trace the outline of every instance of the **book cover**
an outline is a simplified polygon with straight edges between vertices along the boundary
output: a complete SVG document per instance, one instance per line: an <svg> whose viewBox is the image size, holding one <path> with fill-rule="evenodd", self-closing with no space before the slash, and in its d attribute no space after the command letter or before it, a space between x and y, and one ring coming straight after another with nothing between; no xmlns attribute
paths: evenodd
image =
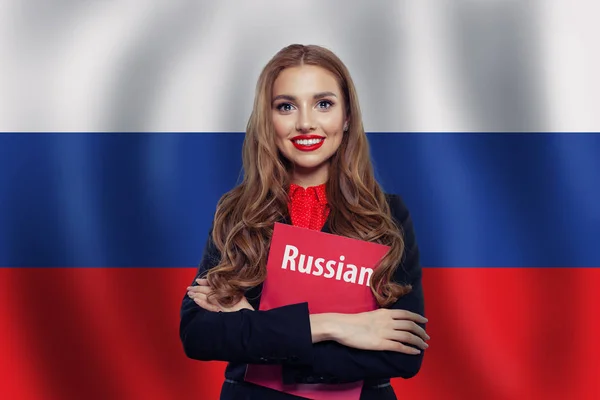
<svg viewBox="0 0 600 400"><path fill-rule="evenodd" d="M377 264L389 250L387 246L308 229L296 227L276 222L269 252L267 264L267 277L264 283L259 310L267 310L291 304L307 302L310 314L327 313L357 313L371 311L378 308L370 287L370 278ZM247 370L245 381L295 395L315 400L358 400L362 389L362 381L342 385L322 384L308 384L284 385L282 379L282 367L278 365L250 365Z"/></svg>

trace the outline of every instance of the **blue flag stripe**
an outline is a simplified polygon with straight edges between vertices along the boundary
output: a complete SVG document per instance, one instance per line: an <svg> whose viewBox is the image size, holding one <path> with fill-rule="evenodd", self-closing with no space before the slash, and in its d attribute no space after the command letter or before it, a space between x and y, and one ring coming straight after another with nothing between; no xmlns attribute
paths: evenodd
<svg viewBox="0 0 600 400"><path fill-rule="evenodd" d="M243 133L221 133L22 133L0 134L0 266L7 267L138 267L194 266L198 263L217 199L234 185L240 176ZM581 133L368 133L378 178L385 190L402 196L412 212L425 266L450 267L600 267L600 134Z"/></svg>

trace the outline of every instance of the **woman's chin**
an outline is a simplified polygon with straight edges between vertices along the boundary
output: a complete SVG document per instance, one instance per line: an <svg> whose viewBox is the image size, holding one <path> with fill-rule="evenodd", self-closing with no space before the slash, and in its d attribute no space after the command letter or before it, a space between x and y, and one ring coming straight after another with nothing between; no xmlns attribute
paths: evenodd
<svg viewBox="0 0 600 400"><path fill-rule="evenodd" d="M327 164L327 160L322 158L323 157L315 158L306 157L302 157L294 160L294 165L296 169L308 171L315 170L322 168Z"/></svg>

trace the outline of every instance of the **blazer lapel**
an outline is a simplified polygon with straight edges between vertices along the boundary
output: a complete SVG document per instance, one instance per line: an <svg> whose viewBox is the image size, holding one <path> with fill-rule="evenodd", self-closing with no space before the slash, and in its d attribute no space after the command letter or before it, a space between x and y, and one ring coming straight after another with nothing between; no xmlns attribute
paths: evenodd
<svg viewBox="0 0 600 400"><path fill-rule="evenodd" d="M321 230L321 232L328 233L332 233L330 232L329 221L329 217L328 217L325 222Z"/></svg>

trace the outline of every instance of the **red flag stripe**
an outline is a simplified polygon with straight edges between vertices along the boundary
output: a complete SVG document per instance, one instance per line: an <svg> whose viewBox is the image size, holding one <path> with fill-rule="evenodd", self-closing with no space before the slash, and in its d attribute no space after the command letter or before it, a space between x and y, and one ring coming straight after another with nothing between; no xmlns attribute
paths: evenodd
<svg viewBox="0 0 600 400"><path fill-rule="evenodd" d="M66 268L62 269L0 268L0 324L2 335L0 346L0 398L23 399L157 399L195 397L217 400L223 377L224 363L197 362L186 358L179 342L178 331L180 301L194 274L191 268ZM593 398L600 395L600 387L597 377L600 370L600 329L597 306L600 302L600 269L516 268L424 268L424 283L430 343L421 372L414 379L393 381L396 392L402 396L426 399L454 399Z"/></svg>

